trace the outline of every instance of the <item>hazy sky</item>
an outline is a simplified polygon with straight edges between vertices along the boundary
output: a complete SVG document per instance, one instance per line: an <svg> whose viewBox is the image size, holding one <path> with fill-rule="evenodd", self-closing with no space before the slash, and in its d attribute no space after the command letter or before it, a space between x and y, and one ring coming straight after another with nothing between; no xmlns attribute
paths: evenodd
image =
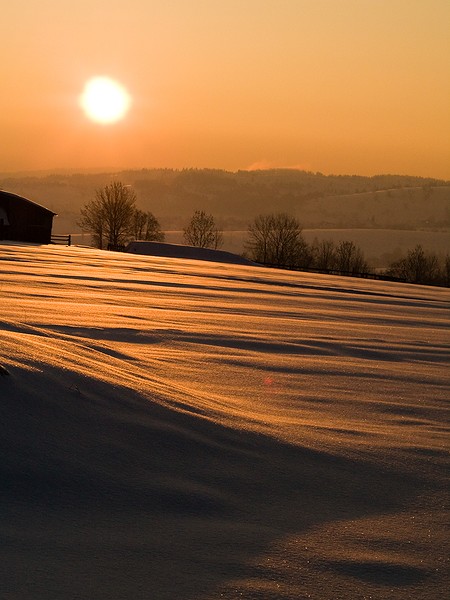
<svg viewBox="0 0 450 600"><path fill-rule="evenodd" d="M115 0L16 0L3 4L0 28L1 89L0 98L0 172L37 169L125 167L206 167L231 169L278 167L296 167L327 173L396 173L450 178L450 0ZM107 75L124 84L133 100L129 114L117 123L108 125L91 122L80 109L79 98L86 80L95 75Z"/></svg>

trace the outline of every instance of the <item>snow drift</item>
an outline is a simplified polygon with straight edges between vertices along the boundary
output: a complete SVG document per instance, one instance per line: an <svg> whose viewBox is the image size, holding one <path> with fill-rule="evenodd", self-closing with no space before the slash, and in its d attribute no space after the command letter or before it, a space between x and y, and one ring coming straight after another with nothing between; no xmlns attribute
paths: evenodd
<svg viewBox="0 0 450 600"><path fill-rule="evenodd" d="M127 246L126 251L130 253L143 255L200 260L205 260L215 262L234 264L249 265L253 264L251 261L231 252L208 248L202 248L178 244L158 242L142 241L131 241Z"/></svg>
<svg viewBox="0 0 450 600"><path fill-rule="evenodd" d="M449 386L448 290L272 270L231 264L117 254L86 248L0 244L0 343L2 596L8 599L174 599L339 599L372 597L379 599L440 598L447 588L445 514L448 427L446 422Z"/></svg>

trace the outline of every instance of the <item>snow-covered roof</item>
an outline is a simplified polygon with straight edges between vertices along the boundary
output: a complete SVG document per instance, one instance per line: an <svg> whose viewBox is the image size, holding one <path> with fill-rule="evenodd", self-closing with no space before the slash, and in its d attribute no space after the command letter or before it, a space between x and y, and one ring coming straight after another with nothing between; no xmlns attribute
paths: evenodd
<svg viewBox="0 0 450 600"><path fill-rule="evenodd" d="M127 246L126 251L131 253L152 256L161 256L175 258L181 258L197 260L205 260L213 262L221 262L235 264L250 265L255 264L241 256L226 251L182 245L158 242L144 241L132 241Z"/></svg>

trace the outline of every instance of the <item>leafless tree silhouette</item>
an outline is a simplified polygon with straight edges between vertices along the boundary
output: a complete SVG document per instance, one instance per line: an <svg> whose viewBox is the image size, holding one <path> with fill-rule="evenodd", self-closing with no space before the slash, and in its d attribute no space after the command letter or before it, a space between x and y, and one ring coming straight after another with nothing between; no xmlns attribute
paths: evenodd
<svg viewBox="0 0 450 600"><path fill-rule="evenodd" d="M363 273L368 271L368 266L363 254L359 247L358 247L351 241L341 241L335 251L335 268L340 271L346 273Z"/></svg>
<svg viewBox="0 0 450 600"><path fill-rule="evenodd" d="M159 223L155 216L150 212L145 212L139 209L135 209L132 220L132 234L135 240L139 240L156 241L161 242L165 240L165 235L161 228Z"/></svg>
<svg viewBox="0 0 450 600"><path fill-rule="evenodd" d="M448 274L450 267L450 259L449 255L445 258L443 267L441 271L438 257L433 253L426 253L421 245L417 245L414 249L409 251L406 257L391 264L388 274L405 280L414 283L428 284L440 282L448 284Z"/></svg>
<svg viewBox="0 0 450 600"><path fill-rule="evenodd" d="M248 238L245 245L253 261L280 266L307 266L305 262L311 262L311 253L302 235L302 230L299 222L294 216L284 213L261 215L257 216L252 224L248 228Z"/></svg>
<svg viewBox="0 0 450 600"><path fill-rule="evenodd" d="M109 248L118 248L129 240L135 209L136 196L132 188L120 182L113 182L95 192L95 199L87 203L81 210L81 217L78 223L83 230L92 233L94 245L99 248L104 248L106 243Z"/></svg>
<svg viewBox="0 0 450 600"><path fill-rule="evenodd" d="M189 223L185 229L184 227L184 240L190 245L203 248L210 248L217 249L221 247L223 243L223 238L222 233L216 226L213 216L203 211L195 211Z"/></svg>

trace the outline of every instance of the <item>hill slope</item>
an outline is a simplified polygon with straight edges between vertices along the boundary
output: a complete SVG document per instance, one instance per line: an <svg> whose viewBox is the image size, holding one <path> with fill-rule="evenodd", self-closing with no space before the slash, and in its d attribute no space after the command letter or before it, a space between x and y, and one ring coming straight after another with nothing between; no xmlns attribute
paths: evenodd
<svg viewBox="0 0 450 600"><path fill-rule="evenodd" d="M416 229L423 228L450 228L450 182L414 177L386 175L372 177L328 175L292 170L247 171L231 172L216 170L184 170L156 169L82 175L57 175L42 177L0 177L0 188L21 194L47 206L59 214L54 224L59 233L77 232L80 207L93 198L96 190L117 179L135 188L139 207L154 212L164 229L181 229L195 210L206 210L215 216L221 227L231 230L245 229L257 214L284 211L296 215L304 228L325 227L364 227Z"/></svg>
<svg viewBox="0 0 450 600"><path fill-rule="evenodd" d="M1 244L0 249L0 363L9 374L0 375L2 500L0 513L2 592L7 600L81 598L116 600L245 598L334 600L361 597L436 600L448 590L444 504L448 463L446 413L449 386L447 317L449 300L445 290L267 270L261 268L156 257L140 257L85 249Z"/></svg>

